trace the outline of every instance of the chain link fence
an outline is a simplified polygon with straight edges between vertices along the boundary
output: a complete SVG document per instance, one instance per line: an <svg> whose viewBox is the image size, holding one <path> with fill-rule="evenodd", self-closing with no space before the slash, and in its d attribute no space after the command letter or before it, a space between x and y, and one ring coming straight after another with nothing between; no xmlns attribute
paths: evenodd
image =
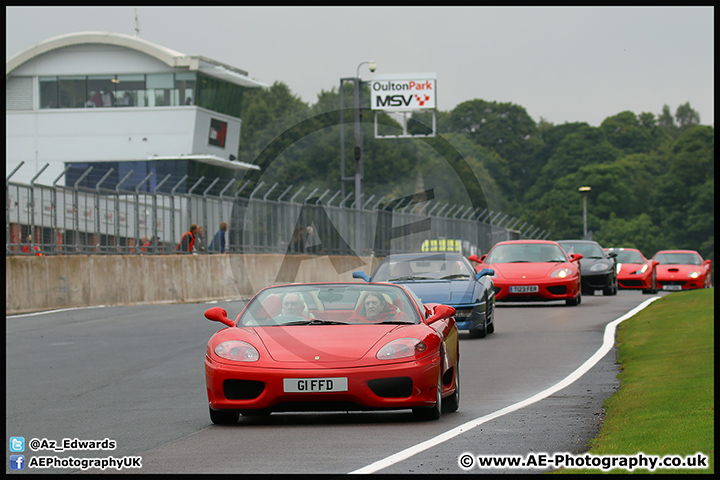
<svg viewBox="0 0 720 480"><path fill-rule="evenodd" d="M343 198L340 191L308 191L303 187L287 187L280 193L277 184L269 186L262 182L251 192L247 183L215 179L201 192L195 193L203 178L181 195L174 190L187 178L180 179L169 193L157 193L160 186L167 181L167 177L156 185L152 193L141 190L142 183L132 191L122 189L122 181L113 189L102 189L102 178L93 189L78 186L86 172L73 186L57 185L59 178L51 185L13 183L10 179L19 166L6 179L6 255L69 255L73 254L152 255L176 253L175 247L193 223L204 229L204 246L209 245L221 222L227 222L226 253L257 253L347 255L377 255L423 251L458 251L466 255L486 253L497 241L524 238L548 238L549 233L505 214L464 205L448 205L434 200L431 190L426 201L418 194L404 198L369 197L359 205L354 202L347 205L352 193Z"/></svg>

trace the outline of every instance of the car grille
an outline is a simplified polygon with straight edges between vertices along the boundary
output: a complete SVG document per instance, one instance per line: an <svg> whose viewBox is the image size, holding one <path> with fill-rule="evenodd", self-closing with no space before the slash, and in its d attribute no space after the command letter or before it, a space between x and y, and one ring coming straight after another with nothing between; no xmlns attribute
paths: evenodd
<svg viewBox="0 0 720 480"><path fill-rule="evenodd" d="M561 286L551 286L547 287L548 292L554 295L562 295L567 293L567 286L563 285L559 285Z"/></svg>
<svg viewBox="0 0 720 480"><path fill-rule="evenodd" d="M621 287L639 287L643 286L643 282L640 280L623 280L618 282Z"/></svg>
<svg viewBox="0 0 720 480"><path fill-rule="evenodd" d="M370 380L368 384L369 387L376 396L387 398L400 398L412 396L413 384L411 377L395 377L391 378L387 378Z"/></svg>
<svg viewBox="0 0 720 480"><path fill-rule="evenodd" d="M674 280L670 281L664 281L658 282L659 284L664 285L679 285L683 286L687 283L686 281L678 280Z"/></svg>
<svg viewBox="0 0 720 480"><path fill-rule="evenodd" d="M253 399L259 396L265 388L265 384L259 381L247 380L228 379L223 382L223 390L225 398L232 400L246 400Z"/></svg>

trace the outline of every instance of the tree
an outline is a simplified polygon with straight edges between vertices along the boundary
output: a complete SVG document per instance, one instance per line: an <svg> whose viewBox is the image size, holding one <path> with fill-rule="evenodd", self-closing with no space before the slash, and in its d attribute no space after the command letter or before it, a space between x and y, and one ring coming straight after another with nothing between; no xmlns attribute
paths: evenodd
<svg viewBox="0 0 720 480"><path fill-rule="evenodd" d="M687 102L679 106L678 107L675 114L675 118L679 127L682 132L687 129L700 124L700 118L699 113L692 109L689 102Z"/></svg>

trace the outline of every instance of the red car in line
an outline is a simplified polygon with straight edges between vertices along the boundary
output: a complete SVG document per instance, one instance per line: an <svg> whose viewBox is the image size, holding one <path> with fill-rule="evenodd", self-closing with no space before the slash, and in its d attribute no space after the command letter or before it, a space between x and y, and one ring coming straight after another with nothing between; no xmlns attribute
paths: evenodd
<svg viewBox="0 0 720 480"><path fill-rule="evenodd" d="M515 240L499 242L494 245L488 253L478 258L475 254L468 259L480 263L474 267L478 271L486 268L494 270L493 279L497 302L527 302L565 300L567 305L575 306L581 304L581 276L579 260L584 257L580 254L568 254L557 242L546 240Z"/></svg>
<svg viewBox="0 0 720 480"><path fill-rule="evenodd" d="M640 250L633 248L605 248L606 251L616 253L618 286L622 289L641 289L644 294L654 294L658 292L657 275L657 261L649 260L644 256Z"/></svg>
<svg viewBox="0 0 720 480"><path fill-rule="evenodd" d="M658 262L657 269L657 278L658 288L667 291L676 291L703 288L710 288L711 284L711 259L704 260L697 251L689 250L664 250L658 252L653 256L653 260Z"/></svg>
<svg viewBox="0 0 720 480"><path fill-rule="evenodd" d="M440 304L423 304L412 291L402 286L384 283L313 283L273 286L260 290L246 305L235 321L229 319L225 310L219 307L210 308L205 314L206 318L222 323L225 327L213 335L208 342L205 363L205 375L211 422L217 424L236 424L240 415L266 415L273 412L382 410L411 409L418 420L436 420L443 413L455 412L459 404L459 338L454 307Z"/></svg>

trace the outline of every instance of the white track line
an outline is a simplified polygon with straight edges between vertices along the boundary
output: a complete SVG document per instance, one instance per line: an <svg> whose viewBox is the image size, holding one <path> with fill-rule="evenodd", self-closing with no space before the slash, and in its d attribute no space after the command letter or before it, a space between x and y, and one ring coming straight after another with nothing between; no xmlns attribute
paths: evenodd
<svg viewBox="0 0 720 480"><path fill-rule="evenodd" d="M615 333L617 325L623 321L633 316L661 297L652 297L624 315L608 324L605 329L603 343L599 350L577 369L560 382L543 391L527 399L504 408L488 415L470 421L435 437L349 473L353 474L365 474L374 473L404 460L453 438L491 420L508 414L542 400L573 383L588 371L613 348L615 341Z"/></svg>

